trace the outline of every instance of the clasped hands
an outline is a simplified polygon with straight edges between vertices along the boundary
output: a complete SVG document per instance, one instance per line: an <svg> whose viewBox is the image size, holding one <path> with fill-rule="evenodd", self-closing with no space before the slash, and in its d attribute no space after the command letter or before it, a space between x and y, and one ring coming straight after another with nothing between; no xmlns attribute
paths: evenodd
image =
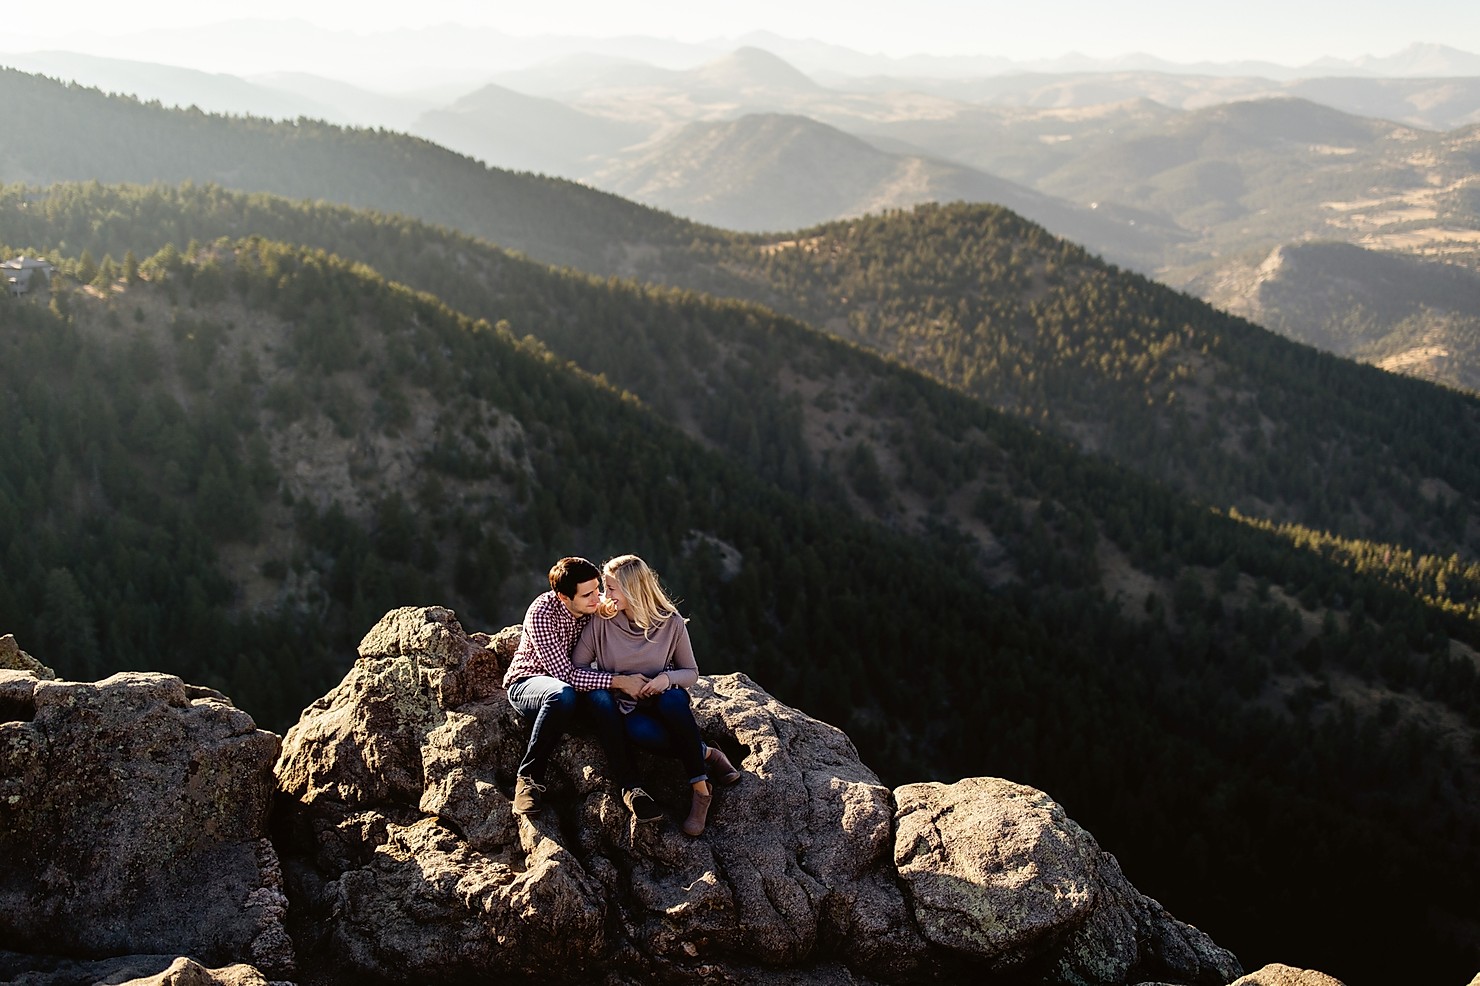
<svg viewBox="0 0 1480 986"><path fill-rule="evenodd" d="M614 675L611 687L633 699L649 698L660 694L671 687L671 680L665 671L652 678L639 674Z"/></svg>

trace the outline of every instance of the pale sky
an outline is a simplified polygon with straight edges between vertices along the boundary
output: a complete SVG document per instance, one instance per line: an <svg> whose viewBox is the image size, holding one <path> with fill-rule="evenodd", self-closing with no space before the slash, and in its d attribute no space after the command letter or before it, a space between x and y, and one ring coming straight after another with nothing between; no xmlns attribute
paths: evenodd
<svg viewBox="0 0 1480 986"><path fill-rule="evenodd" d="M374 0L253 0L247 3L188 0L72 0L50 14L9 20L0 49L14 51L48 47L104 53L105 35L127 35L159 28L174 29L239 18L302 19L323 27L375 33L448 22L494 27L514 36L557 34L599 37L639 34L692 42L734 37L763 29L791 38L813 38L870 53L1004 56L1017 61L1054 58L1074 51L1100 58L1140 51L1177 62L1259 59L1297 66L1324 56L1390 55L1415 42L1436 43L1480 54L1480 3L1449 0L1240 0L1219 4L1181 0L977 0L729 0L522 0L437 0L428 4Z"/></svg>

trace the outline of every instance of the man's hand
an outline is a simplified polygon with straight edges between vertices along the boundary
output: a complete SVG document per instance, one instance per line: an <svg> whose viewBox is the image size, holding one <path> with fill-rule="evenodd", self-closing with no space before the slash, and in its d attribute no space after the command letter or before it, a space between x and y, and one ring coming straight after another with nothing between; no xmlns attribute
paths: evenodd
<svg viewBox="0 0 1480 986"><path fill-rule="evenodd" d="M671 687L671 680L665 671L654 678L646 682L639 693L638 698L647 698L659 695Z"/></svg>
<svg viewBox="0 0 1480 986"><path fill-rule="evenodd" d="M648 678L638 674L629 674L627 675L615 675L612 679L611 687L616 690L635 700L641 697L643 689L648 683Z"/></svg>

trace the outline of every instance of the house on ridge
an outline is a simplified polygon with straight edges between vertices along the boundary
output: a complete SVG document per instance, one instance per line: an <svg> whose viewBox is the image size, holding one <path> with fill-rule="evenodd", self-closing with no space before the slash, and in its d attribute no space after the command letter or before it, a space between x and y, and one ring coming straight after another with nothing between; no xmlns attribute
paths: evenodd
<svg viewBox="0 0 1480 986"><path fill-rule="evenodd" d="M23 256L0 263L0 275L11 296L18 296L36 290L44 290L50 287L50 280L56 269L51 263L36 258Z"/></svg>

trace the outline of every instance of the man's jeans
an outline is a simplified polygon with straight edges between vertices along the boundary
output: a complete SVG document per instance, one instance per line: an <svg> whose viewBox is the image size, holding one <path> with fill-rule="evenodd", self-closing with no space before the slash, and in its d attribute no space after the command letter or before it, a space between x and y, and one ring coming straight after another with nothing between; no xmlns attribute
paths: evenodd
<svg viewBox="0 0 1480 986"><path fill-rule="evenodd" d="M547 761L559 739L568 729L577 706L577 693L571 686L553 677L541 675L535 675L518 680L507 688L507 696L513 708L533 724L525 755L517 772L540 784L544 784Z"/></svg>

